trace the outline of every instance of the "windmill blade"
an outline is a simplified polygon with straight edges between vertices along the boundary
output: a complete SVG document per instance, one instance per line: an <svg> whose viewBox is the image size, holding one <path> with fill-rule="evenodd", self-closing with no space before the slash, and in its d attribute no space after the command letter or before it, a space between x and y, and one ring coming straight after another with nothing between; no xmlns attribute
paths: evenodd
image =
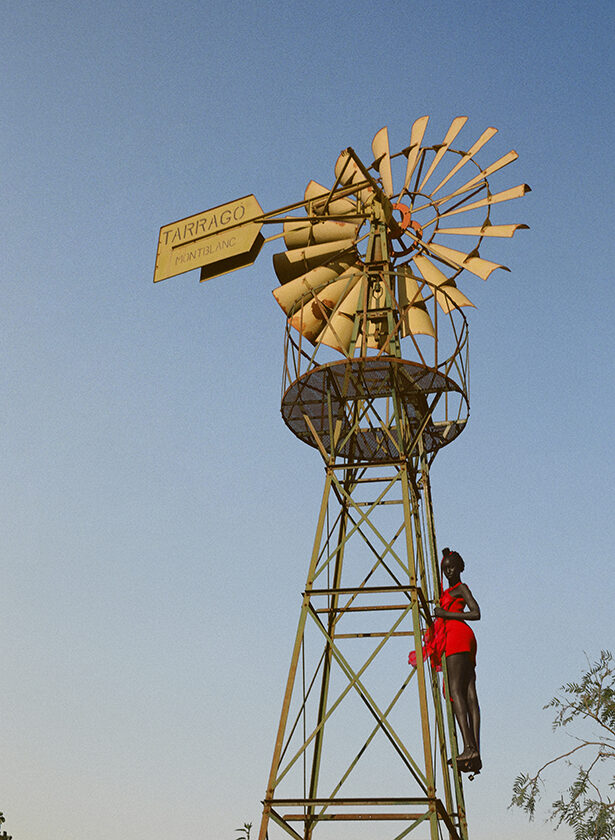
<svg viewBox="0 0 615 840"><path fill-rule="evenodd" d="M334 171L336 177L342 184L352 186L352 185L366 180L354 159L350 155L347 150L343 150L340 154L335 164ZM356 191L354 193L365 205L373 195L373 191L372 187L365 187Z"/></svg>
<svg viewBox="0 0 615 840"><path fill-rule="evenodd" d="M531 188L526 184L522 184L489 196L473 203L446 211L440 214L440 218L442 218L487 206L520 197L531 191Z"/></svg>
<svg viewBox="0 0 615 840"><path fill-rule="evenodd" d="M443 198L436 200L433 204L439 206L456 196L469 191L480 182L484 180L490 175L517 159L518 155L515 150L511 150L488 167L480 171L477 175L454 192Z"/></svg>
<svg viewBox="0 0 615 840"><path fill-rule="evenodd" d="M476 142L462 157L449 173L434 189L430 194L431 197L455 175L474 155L478 151L497 133L498 129L490 127L484 131Z"/></svg>
<svg viewBox="0 0 615 840"><path fill-rule="evenodd" d="M345 222L332 220L320 222L316 222L307 219L287 221L283 224L284 241L288 249L301 248L310 245L327 243L350 239L349 243L356 238L361 221Z"/></svg>
<svg viewBox="0 0 615 840"><path fill-rule="evenodd" d="M474 307L473 303L458 289L454 280L448 277L424 255L416 255L413 260L421 275L434 290L434 295L438 305L447 315L457 307L470 306Z"/></svg>
<svg viewBox="0 0 615 840"><path fill-rule="evenodd" d="M511 271L507 267L484 259L477 256L436 244L432 242L430 243L424 243L424 247L436 256L442 259L456 269L465 269L484 280L487 280L492 271L498 268L502 268L506 271Z"/></svg>
<svg viewBox="0 0 615 840"><path fill-rule="evenodd" d="M307 186L304 195L304 200L313 202L313 208L316 213L326 213L326 215L337 216L356 213L358 212L357 202L348 197L335 198L330 201L328 205L326 203L332 191L311 179Z"/></svg>
<svg viewBox="0 0 615 840"><path fill-rule="evenodd" d="M439 234L449 234L488 237L502 237L511 238L518 229L529 229L528 225L523 224L495 225L487 224L480 227L439 228L435 231Z"/></svg>
<svg viewBox="0 0 615 840"><path fill-rule="evenodd" d="M353 264L358 257L351 238L343 240L323 243L278 253L273 255L273 263L276 274L282 285L319 266L325 265L332 259L339 259L347 255Z"/></svg>
<svg viewBox="0 0 615 840"><path fill-rule="evenodd" d="M372 143L372 151L375 159L374 164L378 171L381 178L383 190L386 196L390 198L393 194L393 182L392 178L390 150L388 134L388 129L386 126L377 132Z"/></svg>
<svg viewBox="0 0 615 840"><path fill-rule="evenodd" d="M421 150L421 146L429 118L428 116L424 116L417 119L412 125L410 143L406 170L403 191L407 192L410 186L410 182L418 162Z"/></svg>
<svg viewBox="0 0 615 840"><path fill-rule="evenodd" d="M313 293L323 289L351 269L357 273L362 273L362 268L358 265L353 265L351 258L331 261L324 266L320 266L296 278L273 290L273 294L278 303L288 316L292 316L302 306L313 297Z"/></svg>
<svg viewBox="0 0 615 840"><path fill-rule="evenodd" d="M435 338L435 331L433 323L428 311L421 291L417 279L413 277L408 266L402 266L398 273L398 302L402 315L402 321L400 331L402 338L411 334L425 334Z"/></svg>
<svg viewBox="0 0 615 840"><path fill-rule="evenodd" d="M341 352L347 353L350 347L354 328L355 318L359 305L364 284L356 281L354 286L343 299L337 310L331 316L328 322L318 337L318 342L331 347Z"/></svg>
<svg viewBox="0 0 615 840"><path fill-rule="evenodd" d="M353 275L349 277L342 276L318 293L313 295L290 320L291 325L295 328L306 338L311 342L315 343L319 335L326 325L327 321L336 307L359 283L359 275Z"/></svg>
<svg viewBox="0 0 615 840"><path fill-rule="evenodd" d="M467 116L460 116L453 119L451 124L442 144L438 148L435 157L422 181L418 191L422 192L425 185L450 146L451 144L467 121Z"/></svg>

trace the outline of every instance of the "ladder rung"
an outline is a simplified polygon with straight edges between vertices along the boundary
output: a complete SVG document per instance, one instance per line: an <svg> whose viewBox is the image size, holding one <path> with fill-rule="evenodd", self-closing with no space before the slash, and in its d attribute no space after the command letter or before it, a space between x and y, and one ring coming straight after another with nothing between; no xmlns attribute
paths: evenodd
<svg viewBox="0 0 615 840"><path fill-rule="evenodd" d="M325 595L348 594L383 594L397 592L411 592L420 588L415 585L404 585L395 586L360 587L346 587L332 588L314 589L303 592L303 595Z"/></svg>
<svg viewBox="0 0 615 840"><path fill-rule="evenodd" d="M359 606L355 606L331 608L319 608L314 611L317 613L344 613L353 612L376 611L393 610L402 611L408 609L410 602L404 605L379 605Z"/></svg>
<svg viewBox="0 0 615 840"><path fill-rule="evenodd" d="M415 635L412 631L396 631L392 633L380 632L373 632L349 634L341 634L335 633L332 637L336 639L355 638L382 638L387 636L394 637L407 637Z"/></svg>
<svg viewBox="0 0 615 840"><path fill-rule="evenodd" d="M405 821L421 819L429 815L429 811L419 813L381 813L377 814L373 813L337 813L331 814L325 813L317 817L301 814L291 814L283 815L283 819L289 821L310 821L314 822L326 820L331 821L390 820ZM438 819L443 819L439 814Z"/></svg>
<svg viewBox="0 0 615 840"><path fill-rule="evenodd" d="M353 507L365 507L372 506L374 507L382 505L396 505L403 504L403 500L388 500L377 502L378 503L368 501L364 502L353 502Z"/></svg>

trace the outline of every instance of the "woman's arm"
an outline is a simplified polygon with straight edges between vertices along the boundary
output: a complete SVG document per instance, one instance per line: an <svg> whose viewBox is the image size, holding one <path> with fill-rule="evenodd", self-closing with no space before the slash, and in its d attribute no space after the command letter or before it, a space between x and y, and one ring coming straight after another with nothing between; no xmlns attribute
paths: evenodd
<svg viewBox="0 0 615 840"><path fill-rule="evenodd" d="M434 613L435 617L449 620L459 620L463 621L470 620L480 620L481 617L480 608L477 602L474 598L467 584L461 583L456 591L463 599L468 609L461 612L448 611L438 607L435 608Z"/></svg>

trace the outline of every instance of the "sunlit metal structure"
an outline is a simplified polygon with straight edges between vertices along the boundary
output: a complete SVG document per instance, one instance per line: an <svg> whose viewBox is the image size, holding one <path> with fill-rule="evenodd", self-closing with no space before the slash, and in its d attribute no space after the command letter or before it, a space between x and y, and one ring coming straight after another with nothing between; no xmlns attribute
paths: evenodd
<svg viewBox="0 0 615 840"><path fill-rule="evenodd" d="M462 308L473 305L456 284L463 271L485 280L499 265L479 255L485 237L510 237L525 224L492 224L492 206L526 194L527 184L492 193L488 178L518 157L514 150L482 169L475 157L497 130L489 127L466 152L454 144L467 118L455 117L443 141L428 146L423 142L429 118L421 116L411 127L409 146L391 155L386 127L375 135L368 167L350 147L338 156L330 189L310 180L302 202L264 214L253 195L161 229L155 281L200 264L203 280L254 261L264 242L262 226L281 223L286 251L274 255L274 268L280 284L273 292L286 317L281 415L293 434L319 452L325 468L325 480L265 798L259 840L273 840L273 834L303 840L351 836L342 827L352 823L352 837L416 836L468 838L454 718L441 675L423 658L422 641L441 592L430 477L434 455L462 432L468 417L468 327ZM452 236L471 243L461 251L448 246ZM417 667L406 666L408 649L416 650Z"/></svg>

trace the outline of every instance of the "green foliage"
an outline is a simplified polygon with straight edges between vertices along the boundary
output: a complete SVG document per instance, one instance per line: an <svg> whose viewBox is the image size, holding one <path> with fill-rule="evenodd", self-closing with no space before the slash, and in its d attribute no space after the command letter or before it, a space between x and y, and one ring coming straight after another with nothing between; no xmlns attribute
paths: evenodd
<svg viewBox="0 0 615 840"><path fill-rule="evenodd" d="M12 837L5 832L7 831L2 830L1 827L6 821L3 812L0 812L0 840L12 840Z"/></svg>
<svg viewBox="0 0 615 840"><path fill-rule="evenodd" d="M573 828L575 840L615 840L615 774L607 784L599 778L599 770L605 768L609 777L614 768L612 763L615 758L615 670L612 653L603 650L599 659L583 674L580 682L571 682L561 687L560 692L544 708L554 708L557 714L553 722L553 730L585 722L591 725L592 733L588 737L572 736L577 743L574 748L548 761L533 775L524 772L515 779L511 804L524 809L532 820L544 784L543 775L547 767L561 762L573 769L575 776L570 786L551 805L550 817L559 825L563 823ZM585 765L577 765L570 759L573 755L585 758Z"/></svg>
<svg viewBox="0 0 615 840"><path fill-rule="evenodd" d="M250 834L252 826L252 823L244 823L242 828L236 829L236 832L239 832L241 836L238 840L250 840Z"/></svg>

